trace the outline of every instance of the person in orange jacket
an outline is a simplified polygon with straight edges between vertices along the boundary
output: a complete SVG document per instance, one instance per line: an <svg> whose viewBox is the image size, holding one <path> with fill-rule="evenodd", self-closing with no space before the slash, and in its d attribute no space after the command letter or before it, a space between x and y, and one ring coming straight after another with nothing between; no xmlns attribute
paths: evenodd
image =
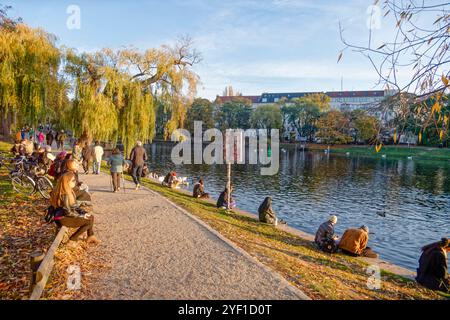
<svg viewBox="0 0 450 320"><path fill-rule="evenodd" d="M339 243L339 248L345 253L354 256L361 256L373 258L377 258L379 255L372 251L370 247L366 247L369 239L369 228L364 225L356 229L352 228L345 231Z"/></svg>

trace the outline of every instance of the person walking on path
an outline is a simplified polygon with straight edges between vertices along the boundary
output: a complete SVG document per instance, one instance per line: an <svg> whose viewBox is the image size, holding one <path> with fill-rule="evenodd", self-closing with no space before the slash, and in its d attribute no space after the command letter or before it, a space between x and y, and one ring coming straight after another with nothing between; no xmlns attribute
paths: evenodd
<svg viewBox="0 0 450 320"><path fill-rule="evenodd" d="M44 132L40 131L37 138L38 138L39 147L40 146L42 146L45 138L43 133Z"/></svg>
<svg viewBox="0 0 450 320"><path fill-rule="evenodd" d="M130 155L130 159L132 163L132 177L136 187L135 189L137 190L140 188L141 184L141 179L143 167L145 162L148 159L147 154L145 149L142 145L142 141L137 141L136 145L132 150Z"/></svg>
<svg viewBox="0 0 450 320"><path fill-rule="evenodd" d="M54 138L52 131L53 130L49 130L47 134L46 135L46 141L47 145L51 147L53 142Z"/></svg>
<svg viewBox="0 0 450 320"><path fill-rule="evenodd" d="M108 161L108 165L110 165L110 171L112 179L113 187L113 192L117 192L120 191L120 179L123 173L123 167L125 166L126 162L123 156L118 148L115 148L112 152L112 154L109 159Z"/></svg>
<svg viewBox="0 0 450 320"><path fill-rule="evenodd" d="M94 174L98 174L100 173L102 157L104 153L103 147L101 146L99 141L96 141L93 153L94 153L94 157L93 168Z"/></svg>
<svg viewBox="0 0 450 320"><path fill-rule="evenodd" d="M77 142L76 140L72 149L72 158L76 160L80 163L82 162L82 146L81 148L80 143L77 139Z"/></svg>
<svg viewBox="0 0 450 320"><path fill-rule="evenodd" d="M93 154L93 150L91 146L86 142L82 150L82 154L83 164L84 173L87 174L89 173L89 169L91 165L92 161Z"/></svg>
<svg viewBox="0 0 450 320"><path fill-rule="evenodd" d="M66 139L66 136L64 130L61 130L59 134L57 136L57 148L63 150L64 148L64 143Z"/></svg>

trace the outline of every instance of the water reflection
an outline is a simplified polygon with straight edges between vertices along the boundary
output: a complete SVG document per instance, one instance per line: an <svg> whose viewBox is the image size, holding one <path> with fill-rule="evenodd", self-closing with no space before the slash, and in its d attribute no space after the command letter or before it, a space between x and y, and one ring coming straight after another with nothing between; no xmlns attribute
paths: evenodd
<svg viewBox="0 0 450 320"><path fill-rule="evenodd" d="M258 206L265 196L272 196L274 200L273 205L278 215L292 226L313 234L319 225L331 214L337 214L339 219L336 231L342 234L346 227L355 227L365 224L371 228L370 245L385 259L414 270L420 253L420 247L450 234L449 212L450 206L450 166L421 163L410 160L373 159L316 152L303 152L300 148L280 151L280 173L273 176L260 176L260 168L256 165L233 165L233 184L235 188L235 197L240 208L255 213ZM175 169L179 176L188 176L191 182L202 176L205 181L207 191L216 198L226 183L226 165L190 165L176 166L170 161L171 145L158 143L148 146L151 169L161 175Z"/></svg>

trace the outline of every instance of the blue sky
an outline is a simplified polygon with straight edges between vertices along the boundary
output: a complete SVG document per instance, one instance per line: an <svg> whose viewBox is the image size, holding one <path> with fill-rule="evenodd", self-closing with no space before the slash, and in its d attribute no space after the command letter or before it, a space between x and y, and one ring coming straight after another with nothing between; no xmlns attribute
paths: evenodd
<svg viewBox="0 0 450 320"><path fill-rule="evenodd" d="M329 1L315 0L222 0L171 0L161 1L145 0L127 1L41 0L1 1L14 7L10 15L22 17L26 23L34 27L41 27L59 37L58 44L76 48L80 51L93 51L106 47L119 48L123 46L132 46L143 49L173 42L179 35L189 35L194 39L196 48L202 53L203 61L194 68L202 80L197 95L212 99L229 85L246 95L255 95L264 92L312 91L323 91L340 90L342 76L345 90L383 89L376 85L377 76L367 60L356 53L346 52L341 62L337 63L338 54L343 47L339 35L339 21L344 26L346 39L359 44L366 44L368 33L367 20L369 16L367 9L373 2L369 0ZM81 29L70 30L65 26L69 16L66 12L68 5L78 5L81 10ZM374 30L373 37L376 46L392 34L393 22L388 19L382 19L378 30Z"/></svg>

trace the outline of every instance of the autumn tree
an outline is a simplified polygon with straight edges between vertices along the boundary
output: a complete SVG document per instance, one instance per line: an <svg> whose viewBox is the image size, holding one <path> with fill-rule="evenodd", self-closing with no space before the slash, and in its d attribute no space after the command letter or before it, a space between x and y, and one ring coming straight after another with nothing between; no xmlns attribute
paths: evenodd
<svg viewBox="0 0 450 320"><path fill-rule="evenodd" d="M95 137L101 139L116 139L120 137L127 149L138 139L146 141L150 140L155 136L156 119L155 100L164 105L165 111L170 110L170 119L166 122L163 136L167 139L174 130L184 126L188 108L196 92L198 77L192 70L192 66L200 61L200 56L193 47L192 41L188 38L182 38L173 46L163 46L158 49L149 49L143 52L136 49L125 49L115 51L108 49L93 53L84 53L80 55L69 49L67 53L66 72L72 76L75 96L73 107L70 117L73 126L83 139L91 139Z"/></svg>
<svg viewBox="0 0 450 320"><path fill-rule="evenodd" d="M50 117L57 118L67 102L67 87L63 80L58 73L61 60L61 53L55 45L56 37L40 29L34 29L27 26L19 20L15 20L7 17L6 12L9 7L1 7L0 12L0 115L2 122L2 133L8 135L14 130L26 124L37 126L38 123L46 121Z"/></svg>
<svg viewBox="0 0 450 320"><path fill-rule="evenodd" d="M292 99L290 103L286 103L281 109L284 117L287 121L293 125L301 136L307 137L310 142L313 138L316 131L316 124L321 114L329 110L330 106L330 98L324 94L308 94L303 97Z"/></svg>
<svg viewBox="0 0 450 320"><path fill-rule="evenodd" d="M420 115L426 119L419 127L419 133L424 131L430 126L434 126L436 131L443 133L438 135L444 137L448 136L448 124L442 121L434 121L434 119L447 119L450 115L444 112L445 99L448 92L450 72L450 61L448 35L450 28L450 5L446 3L428 3L424 1L409 0L405 1L387 0L381 1L375 0L373 13L385 19L385 25L390 24L393 32L384 32L382 41L375 44L373 34L376 31L370 28L367 35L367 43L354 43L345 38L344 26L340 27L342 41L346 47L339 53L338 61L342 60L344 52L350 50L366 57L379 78L378 84L393 91L402 105L403 110ZM393 105L385 104L380 104L378 109L382 112ZM403 94L414 94L414 100L403 99ZM435 102L432 106L424 102L432 97ZM406 80L399 75L411 74ZM410 115L405 115L404 119L410 119ZM396 130L401 131L401 126Z"/></svg>
<svg viewBox="0 0 450 320"><path fill-rule="evenodd" d="M352 141L352 138L349 132L350 128L350 119L343 113L337 110L332 110L321 116L317 123L317 130L316 137L322 140L323 143L330 144L346 144Z"/></svg>

